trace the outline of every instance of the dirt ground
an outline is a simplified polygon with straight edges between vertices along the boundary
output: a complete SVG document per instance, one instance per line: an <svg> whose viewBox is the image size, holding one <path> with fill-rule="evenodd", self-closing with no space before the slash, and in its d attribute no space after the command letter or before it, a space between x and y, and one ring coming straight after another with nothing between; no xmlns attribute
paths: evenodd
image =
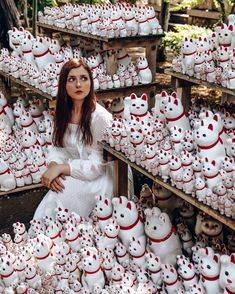
<svg viewBox="0 0 235 294"><path fill-rule="evenodd" d="M212 100L219 100L221 96L221 91L217 90L211 89L205 86L197 86L199 85L192 87L192 97L195 98L200 98ZM167 61L159 63L158 64L157 72L156 77L156 81L160 84L165 85L165 87L169 88L169 91L173 90L171 87L171 78L170 76L163 73L164 69L168 67L171 67L171 62L172 61L168 60Z"/></svg>

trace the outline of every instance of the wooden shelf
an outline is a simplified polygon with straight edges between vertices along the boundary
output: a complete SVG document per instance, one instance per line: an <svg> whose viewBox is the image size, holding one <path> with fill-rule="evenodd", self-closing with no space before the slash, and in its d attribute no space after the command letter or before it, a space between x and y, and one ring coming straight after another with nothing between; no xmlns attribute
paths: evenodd
<svg viewBox="0 0 235 294"><path fill-rule="evenodd" d="M187 9L187 12L188 16L193 17L204 18L208 19L212 19L219 20L221 16L221 13L220 12L204 10L196 9Z"/></svg>
<svg viewBox="0 0 235 294"><path fill-rule="evenodd" d="M180 80L187 81L187 82L192 84L203 85L213 89L222 91L224 93L229 94L233 96L235 96L235 90L230 89L225 87L223 87L219 85L214 83L210 83L199 79L194 78L184 74L176 72L170 69L165 69L165 74L171 75L171 76L176 78Z"/></svg>
<svg viewBox="0 0 235 294"><path fill-rule="evenodd" d="M145 84L139 84L135 86L131 86L118 88L115 88L103 90L98 90L96 91L96 95L98 100L113 99L118 97L122 97L127 96L134 92L138 95L144 93L144 92L148 92L154 96L155 88L157 84L156 82L151 82L153 83ZM56 97L53 97L46 93L12 76L0 70L0 75L21 86L51 101L56 99Z"/></svg>
<svg viewBox="0 0 235 294"><path fill-rule="evenodd" d="M0 192L0 198L6 196L10 194L21 192L22 192L35 189L39 188L44 187L44 185L40 183L38 184L27 185L22 187L21 187L8 191L4 192Z"/></svg>
<svg viewBox="0 0 235 294"><path fill-rule="evenodd" d="M156 34L144 36L139 35L135 36L112 38L103 37L74 31L75 30L64 29L51 25L43 24L37 21L37 31L40 31L43 35L47 35L51 37L53 32L57 32L69 35L70 36L75 36L78 40L82 41L86 41L89 45L94 51L99 52L114 50L124 48L142 47L146 49L146 57L148 61L149 67L151 71L153 76L155 75L156 71L156 64L157 52L158 46L164 34ZM107 56L106 59L107 64L113 66L112 56Z"/></svg>
<svg viewBox="0 0 235 294"><path fill-rule="evenodd" d="M162 38L165 34L156 34L144 36L139 35L135 36L122 37L114 38L110 38L98 36L96 35L88 34L71 30L64 28L60 28L52 25L44 24L37 22L36 25L46 30L48 30L65 33L71 35L78 36L84 38L91 39L104 42L107 43L115 43L113 44L119 43L119 48L122 48L125 43L129 41L133 42L138 41L139 43L139 41L154 40Z"/></svg>
<svg viewBox="0 0 235 294"><path fill-rule="evenodd" d="M191 196L186 194L182 191L172 186L168 183L165 183L160 177L154 176L148 172L148 171L127 159L124 154L115 150L115 149L110 147L107 143L103 142L98 142L98 143L107 153L111 154L119 160L129 165L142 174L153 180L153 181L162 186L173 193L194 206L198 208L209 215L215 219L219 221L233 230L235 230L235 221L230 218L227 217L222 215L218 212L207 206Z"/></svg>
<svg viewBox="0 0 235 294"><path fill-rule="evenodd" d="M148 93L150 97L154 97L155 91L156 85L157 87L157 82L151 82L153 83L145 84L139 84L134 86L134 85L126 87L116 88L109 89L105 90L98 90L96 91L96 95L98 100L113 99L118 97L122 97L129 96L132 92L136 93L136 95L140 95L145 92L147 92Z"/></svg>
<svg viewBox="0 0 235 294"><path fill-rule="evenodd" d="M48 94L40 90L33 86L32 86L25 82L20 80L20 79L14 77L9 74L6 73L0 70L0 75L13 82L23 87L27 90L29 90L36 94L37 94L49 100L53 100L54 98Z"/></svg>

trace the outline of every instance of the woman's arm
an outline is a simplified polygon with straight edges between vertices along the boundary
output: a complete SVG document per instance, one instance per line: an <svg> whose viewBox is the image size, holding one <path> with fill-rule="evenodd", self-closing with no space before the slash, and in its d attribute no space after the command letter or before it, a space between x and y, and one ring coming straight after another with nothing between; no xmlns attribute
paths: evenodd
<svg viewBox="0 0 235 294"><path fill-rule="evenodd" d="M101 153L96 150L92 150L88 157L88 159L74 159L69 161L70 173L71 176L75 178L79 178L80 180L87 181L85 180L91 181L95 179L99 176L103 174L104 170L104 167L102 157L102 153Z"/></svg>
<svg viewBox="0 0 235 294"><path fill-rule="evenodd" d="M50 148L47 157L47 161L48 167L52 161L53 162L59 164L65 163L68 159L68 156L65 151L65 148L57 147L54 147L56 146Z"/></svg>
<svg viewBox="0 0 235 294"><path fill-rule="evenodd" d="M62 191L64 188L64 186L62 182L60 181L65 178L63 177L66 175L70 175L70 168L68 164L58 164L55 162L51 162L48 166L48 168L43 174L41 178L41 182L50 189L57 192Z"/></svg>
<svg viewBox="0 0 235 294"><path fill-rule="evenodd" d="M87 159L74 159L66 160L67 163L61 162L56 161L57 164L49 163L53 165L43 174L42 180L46 186L56 183L55 179L61 175L69 175L75 178L85 181L91 181L103 174L105 170L105 166L103 163L102 147L101 149L96 142L102 140L103 133L106 128L111 125L112 115L104 109L100 109L101 106L98 106L99 109L92 121L91 125L93 138L93 143L91 147L83 146L89 150ZM58 188L58 185L54 184L53 189Z"/></svg>
<svg viewBox="0 0 235 294"><path fill-rule="evenodd" d="M41 178L41 182L47 187L52 190L56 192L60 192L64 189L63 180L65 179L65 175L69 175L66 169L67 168L62 167L62 165L68 161L68 157L65 151L64 152L64 148L52 147L49 152L47 158L47 166L48 168L44 173ZM56 174L60 174L59 175L55 177Z"/></svg>

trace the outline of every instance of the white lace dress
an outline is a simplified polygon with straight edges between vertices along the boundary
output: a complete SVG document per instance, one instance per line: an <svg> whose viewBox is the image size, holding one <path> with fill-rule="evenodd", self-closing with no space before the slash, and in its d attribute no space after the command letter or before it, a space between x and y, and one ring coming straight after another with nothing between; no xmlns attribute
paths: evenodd
<svg viewBox="0 0 235 294"><path fill-rule="evenodd" d="M47 215L54 216L54 211L56 207L61 206L77 213L82 216L86 217L89 215L95 204L95 197L101 195L108 197L112 197L113 193L113 189L112 168L111 164L104 163L102 149L97 145L97 141L102 139L102 134L106 127L110 125L112 120L112 115L97 103L96 110L92 113L91 128L93 139L93 144L88 146L84 146L81 141L81 136L79 128L76 124L70 124L65 135L65 147L61 148L53 147L50 151L46 162L56 161L58 163L69 163L71 176L67 176L63 183L65 187L64 191L58 193L51 191L48 192L43 199L36 210L34 218L39 219Z"/></svg>

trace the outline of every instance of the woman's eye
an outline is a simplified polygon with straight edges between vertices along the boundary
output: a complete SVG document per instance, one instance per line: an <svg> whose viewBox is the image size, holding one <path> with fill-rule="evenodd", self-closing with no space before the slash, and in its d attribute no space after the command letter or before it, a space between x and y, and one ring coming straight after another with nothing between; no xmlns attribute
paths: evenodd
<svg viewBox="0 0 235 294"><path fill-rule="evenodd" d="M67 81L69 82L73 82L75 79L73 77L69 77Z"/></svg>
<svg viewBox="0 0 235 294"><path fill-rule="evenodd" d="M82 81L87 81L88 79L88 77L86 76L82 76L81 80L82 78Z"/></svg>

